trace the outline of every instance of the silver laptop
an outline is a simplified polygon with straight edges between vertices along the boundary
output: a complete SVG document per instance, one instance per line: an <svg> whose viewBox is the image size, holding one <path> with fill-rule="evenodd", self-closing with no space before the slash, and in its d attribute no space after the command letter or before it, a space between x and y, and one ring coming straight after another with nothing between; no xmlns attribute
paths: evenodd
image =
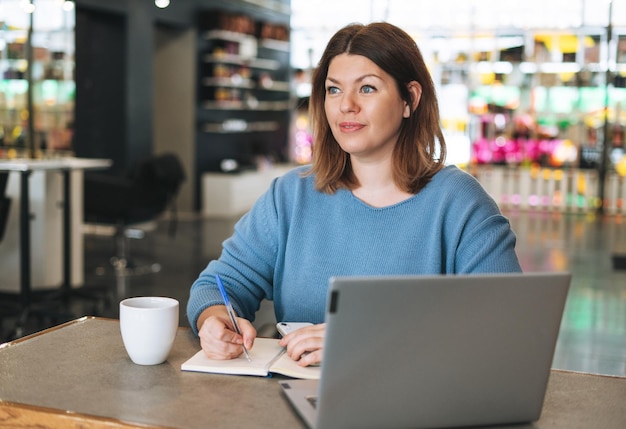
<svg viewBox="0 0 626 429"><path fill-rule="evenodd" d="M321 380L286 380L280 382L284 393L309 427L318 429L333 428L432 428L532 422L540 416L563 311L571 277L570 273L526 273L478 275L378 277L339 277L331 279L326 314L327 323Z"/></svg>

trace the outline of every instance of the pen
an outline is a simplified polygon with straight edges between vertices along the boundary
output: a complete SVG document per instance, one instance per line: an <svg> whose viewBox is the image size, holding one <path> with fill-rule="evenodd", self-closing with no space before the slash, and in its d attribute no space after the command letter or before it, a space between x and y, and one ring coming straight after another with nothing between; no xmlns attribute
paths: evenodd
<svg viewBox="0 0 626 429"><path fill-rule="evenodd" d="M237 334L241 335L241 332L237 323L235 313L222 282L220 277L217 273L215 276L218 286L232 323ZM249 362L251 361L249 353L246 347L242 344L243 351L246 357Z"/></svg>

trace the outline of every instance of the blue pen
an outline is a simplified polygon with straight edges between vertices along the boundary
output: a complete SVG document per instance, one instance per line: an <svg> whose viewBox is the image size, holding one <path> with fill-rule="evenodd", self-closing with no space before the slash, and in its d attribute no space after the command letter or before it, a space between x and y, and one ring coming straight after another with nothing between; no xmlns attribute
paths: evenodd
<svg viewBox="0 0 626 429"><path fill-rule="evenodd" d="M237 322L234 310L231 304L225 289L221 280L220 276L216 274L215 276L218 286L232 323L237 334L242 335ZM242 345L243 350L246 357L248 361L251 361L249 353L245 345Z"/></svg>

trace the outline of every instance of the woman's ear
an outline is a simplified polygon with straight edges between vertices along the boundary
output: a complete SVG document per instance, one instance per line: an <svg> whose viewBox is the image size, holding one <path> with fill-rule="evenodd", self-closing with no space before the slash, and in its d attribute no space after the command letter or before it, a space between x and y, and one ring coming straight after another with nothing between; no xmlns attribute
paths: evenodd
<svg viewBox="0 0 626 429"><path fill-rule="evenodd" d="M407 84L407 88L411 99L411 104L406 103L403 115L404 118L409 118L416 109L419 103L421 96L422 92L422 88L420 84L416 81L412 81Z"/></svg>

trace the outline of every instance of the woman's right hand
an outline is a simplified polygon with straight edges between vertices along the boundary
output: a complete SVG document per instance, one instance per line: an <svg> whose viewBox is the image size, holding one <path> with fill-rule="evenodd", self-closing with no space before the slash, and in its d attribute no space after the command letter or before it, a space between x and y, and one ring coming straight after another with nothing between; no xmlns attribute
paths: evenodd
<svg viewBox="0 0 626 429"><path fill-rule="evenodd" d="M317 365L321 363L323 355L323 349L326 325L325 323L300 328L282 337L278 344L287 348L287 354L301 366Z"/></svg>
<svg viewBox="0 0 626 429"><path fill-rule="evenodd" d="M200 315L197 322L198 332L202 349L208 358L222 360L238 358L243 352L243 344L249 351L253 346L254 340L256 337L256 330L248 320L237 317L237 322L242 335L237 334L229 316L225 306L221 305L216 305L205 309Z"/></svg>

